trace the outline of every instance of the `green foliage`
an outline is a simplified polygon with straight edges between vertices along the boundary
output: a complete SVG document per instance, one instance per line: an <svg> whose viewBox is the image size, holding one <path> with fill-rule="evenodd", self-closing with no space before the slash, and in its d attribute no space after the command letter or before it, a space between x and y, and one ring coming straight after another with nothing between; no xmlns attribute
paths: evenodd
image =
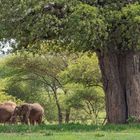
<svg viewBox="0 0 140 140"><path fill-rule="evenodd" d="M112 49L116 50L117 51L122 51L135 50L139 50L139 45L140 47L139 41L140 43L139 33L140 35L139 28L139 19L140 15L139 14L140 9L140 5L136 3L137 4L131 4L124 7L119 11L115 11L107 10L104 11L108 24L109 34L108 41L106 42L108 46L107 46L109 50Z"/></svg>
<svg viewBox="0 0 140 140"><path fill-rule="evenodd" d="M5 93L23 101L32 103L35 102L39 102L45 109L45 114L47 121L52 122L52 123L57 121L58 109L58 103L63 114L63 118L65 118L66 110L70 111L70 120L75 121L79 121L84 120L82 121L92 120L93 123L97 120L99 112L104 111L104 102L103 98L104 98L103 92L104 91L100 90L101 85L100 78L101 78L99 69L97 63L98 63L97 59L95 55L83 54L73 54L63 53L59 54L55 53L49 53L41 55L37 55L33 56L30 54L24 53L26 54L9 56L1 60L0 71L1 78L4 82L5 79L5 86L1 85ZM86 102L88 102L88 106ZM77 114L78 112L79 116Z"/></svg>
<svg viewBox="0 0 140 140"><path fill-rule="evenodd" d="M134 116L129 116L127 120L128 123L137 123L138 121L138 119Z"/></svg>
<svg viewBox="0 0 140 140"><path fill-rule="evenodd" d="M90 0L86 1L82 0L80 1L76 0L72 1L62 0L58 2L54 1L57 4L50 7L51 10L46 10L44 9L47 5L49 1L30 1L28 2L24 0L22 1L15 0L12 2L6 1L2 1L0 21L1 35L1 39L7 40L16 39L17 45L13 46L16 51L23 48L34 53L38 50L44 48L48 49L57 50L57 48L63 48L72 50L85 51L94 51L98 50L109 51L109 50L118 51L135 50L139 49L140 36L139 27L139 16L140 11L139 0L136 0L131 2L118 0L112 1L113 0L101 1L99 2L94 0Z"/></svg>
<svg viewBox="0 0 140 140"><path fill-rule="evenodd" d="M64 88L66 92L66 95L64 99L66 109L67 108L71 108L71 115L74 116L74 114L73 109L77 110L80 112L81 112L78 117L85 121L89 119L93 121L91 122L97 123L97 121L99 118L99 113L102 111L104 111L104 94L102 90L101 77L98 65L98 62L95 54L90 56L88 56L88 54L84 53L86 54L81 55L74 60L76 61L71 61L68 63L68 67L63 71L60 73L60 77L61 77L64 84L65 84Z"/></svg>
<svg viewBox="0 0 140 140"><path fill-rule="evenodd" d="M93 86L101 86L101 76L98 64L98 61L96 55L94 54L90 56L89 57L87 53L83 54L82 54L73 61L70 60L68 64L68 66L65 70L60 73L60 77L66 81L62 81L65 83L72 83L70 82L78 83L82 84L88 87Z"/></svg>
<svg viewBox="0 0 140 140"><path fill-rule="evenodd" d="M77 88L72 88L74 87L73 85L71 89L70 87L70 94L68 91L67 94L68 94L65 100L65 105L66 103L67 107L76 109L77 110L83 110L83 111L86 115L84 116L89 116L82 119L86 120L88 119L92 120L92 123L98 123L99 115L99 113L104 111L104 105L105 107L104 98L104 94L102 90L103 89L96 88L94 87L86 88L82 86L77 86Z"/></svg>
<svg viewBox="0 0 140 140"><path fill-rule="evenodd" d="M67 21L66 26L64 29L64 34L63 39L64 37L64 42L70 42L70 43L72 47L75 46L75 50L83 50L85 51L90 50L94 50L98 48L102 47L103 44L102 43L105 39L107 35L106 32L106 28L105 19L100 15L100 11L95 7L87 6L89 5L80 4L75 7L74 8L74 12L68 17Z"/></svg>
<svg viewBox="0 0 140 140"><path fill-rule="evenodd" d="M0 78L0 84L1 82L0 87L0 103L2 103L6 101L12 101L18 103L16 104L20 104L22 101L20 99L14 98L16 97L8 94L7 95L6 89L7 83L7 79L4 79Z"/></svg>
<svg viewBox="0 0 140 140"><path fill-rule="evenodd" d="M45 12L42 7L46 5L44 1L36 2L20 2L16 0L12 3L9 3L7 0L3 2L4 6L5 7L1 7L2 9L1 16L1 20L0 25L5 28L2 30L3 38L7 39L12 38L16 40L18 42L17 46L13 46L15 50L18 49L25 48L34 52L35 49L39 49L41 47L39 47L43 42L41 41L48 41L53 43L54 41L61 42L68 44L70 45L68 46L74 45L76 50L88 50L92 49L93 50L103 45L101 40L105 40L103 39L106 38L106 31L105 33L106 27L104 17L100 15L100 10L99 12L98 8L85 5L77 1L70 1L68 4L68 0L62 0L64 1L60 2L61 5L66 4L68 8L72 14L63 17L66 17L64 18L59 18L56 13L49 12ZM10 18L11 20L10 24L6 21L8 20L9 22ZM30 8L29 5L33 5ZM15 9L19 9L16 12ZM64 13L65 16L68 13ZM8 11L5 9L9 9ZM9 10L11 11L9 14ZM59 8L58 11L59 13ZM79 47L81 46L82 48Z"/></svg>
<svg viewBox="0 0 140 140"><path fill-rule="evenodd" d="M103 0L99 1L95 0L62 0L58 2L57 0L47 0L33 1L21 0L23 1L15 0L11 2L8 0L0 0L0 7L1 11L0 16L0 40L4 42L14 40L13 51L18 50L24 51L25 50L30 51L34 54L39 53L40 55L36 55L33 58L30 54L25 56L12 58L12 61L7 61L1 69L0 76L8 81L6 86L2 90L2 100L9 98L11 98L4 93L10 93L8 94L26 101L38 101L44 103L45 97L52 99L53 97L53 102L47 99L47 104L52 103L53 104L50 108L56 104L58 111L62 113L66 109L72 109L76 112L80 107L87 112L87 109L97 115L94 106L97 110L101 110L103 104L102 97L104 97L100 95L101 91L97 91L95 87L102 87L100 72L97 64L97 60L95 56L81 56L76 59L76 56L68 58L66 53L62 58L58 53L53 54L49 53L46 54L46 51L55 50L59 50L61 52L64 50L80 51L84 52L87 51L92 53L95 52L101 56L106 55L106 53L116 53L117 56L123 53L136 51L140 49L140 4L140 0L127 1L129 0ZM78 89L67 88L67 86L73 84ZM82 118L86 114L82 114ZM66 101L65 104L61 101ZM133 120L131 117L129 121ZM91 105L91 109L90 109L89 104ZM98 102L98 105L94 102Z"/></svg>
<svg viewBox="0 0 140 140"><path fill-rule="evenodd" d="M140 40L139 36L140 32L139 32L140 16L140 5L136 4L132 5L126 7L122 9L122 19L123 23L120 27L121 32L122 36L123 37L125 41L122 42L124 42L123 47L127 46L126 45L130 48L134 50L140 49L139 48L140 44ZM128 22L123 21L125 20Z"/></svg>

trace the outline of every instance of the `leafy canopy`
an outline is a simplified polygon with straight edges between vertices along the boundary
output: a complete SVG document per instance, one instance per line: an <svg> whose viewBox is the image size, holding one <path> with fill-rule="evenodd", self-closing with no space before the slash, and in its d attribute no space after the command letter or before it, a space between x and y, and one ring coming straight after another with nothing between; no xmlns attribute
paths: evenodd
<svg viewBox="0 0 140 140"><path fill-rule="evenodd" d="M60 48L71 49L81 51L90 51L88 50L97 51L116 51L135 50L139 49L140 37L139 22L140 24L140 7L139 0L114 0L77 0L62 0L58 2L54 0L50 2L46 0L35 1L19 0L13 0L12 2L8 0L1 0L0 3L1 12L0 15L0 30L1 28L0 38L1 40L6 39L6 40L15 39L17 45L13 46L14 50L25 49L32 51L41 49L42 44L45 44L44 47L54 49L52 44L54 44Z"/></svg>

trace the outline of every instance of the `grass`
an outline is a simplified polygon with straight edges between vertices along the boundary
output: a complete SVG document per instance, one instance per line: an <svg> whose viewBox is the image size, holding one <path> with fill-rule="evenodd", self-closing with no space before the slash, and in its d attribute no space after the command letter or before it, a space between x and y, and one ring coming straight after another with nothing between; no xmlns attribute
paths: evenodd
<svg viewBox="0 0 140 140"><path fill-rule="evenodd" d="M95 133L88 132L80 133L67 133L61 132L63 133L56 133L52 135L39 134L38 135L36 134L29 134L31 135L23 134L0 134L0 139L5 140L20 140L18 139L23 140L133 140L131 139L135 140L139 140L140 138L140 133L109 133L105 132Z"/></svg>
<svg viewBox="0 0 140 140"><path fill-rule="evenodd" d="M74 124L65 124L61 125L39 125L34 126L20 125L0 125L0 133L34 133L39 132L37 133L56 132L96 132L94 131L98 132L100 131L107 132L138 132L136 133L140 132L140 124L136 124L122 125L107 125L103 126L99 125L90 125Z"/></svg>
<svg viewBox="0 0 140 140"><path fill-rule="evenodd" d="M62 124L64 125L43 125L37 126L17 125L0 125L0 139L5 140L37 140L35 139L42 140L132 140L132 139L136 140L140 140L140 124L119 125L107 125L103 126L91 125L71 124L65 125L67 124Z"/></svg>

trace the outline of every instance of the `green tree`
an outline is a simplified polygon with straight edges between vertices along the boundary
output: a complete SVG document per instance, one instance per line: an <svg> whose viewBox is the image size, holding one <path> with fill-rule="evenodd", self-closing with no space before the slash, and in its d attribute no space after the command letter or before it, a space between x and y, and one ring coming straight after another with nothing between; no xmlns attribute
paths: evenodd
<svg viewBox="0 0 140 140"><path fill-rule="evenodd" d="M104 109L105 104L104 99L104 93L102 89L97 87L86 87L86 88L82 85L81 84L77 84L73 83L74 84L70 84L66 85L66 88L70 89L65 98L65 103L67 107L67 108L74 109L80 112L82 109L85 115L83 115L83 112L81 115L85 117L86 120L92 120L92 123L97 124L98 124L99 114L99 113L104 112L105 107ZM72 112L71 115L73 115Z"/></svg>
<svg viewBox="0 0 140 140"><path fill-rule="evenodd" d="M63 85L58 75L58 74L65 69L67 63L67 59L65 59L65 54L63 55L58 54L54 53L56 54L49 54L33 56L29 54L21 55L23 56L18 55L13 57L10 57L8 61L7 59L6 65L9 70L5 75L6 76L10 78L9 81L9 86L7 83L7 88L6 92L10 93L9 94L26 101L28 102L32 102L37 101L35 97L40 98L38 92L44 92L44 90L45 90L49 97L53 96L58 112L58 122L62 124L63 118L63 117L61 105L59 97L60 92L58 90L62 90L64 95L63 86Z"/></svg>
<svg viewBox="0 0 140 140"><path fill-rule="evenodd" d="M63 83L67 84L72 82L82 84L86 87L91 87L96 86L94 87L100 86L98 87L103 88L102 84L101 75L98 64L98 60L96 54L82 53L78 55L77 54L77 58L76 56L73 62L71 59L70 59L67 66L64 71L63 71L59 74L62 79Z"/></svg>
<svg viewBox="0 0 140 140"><path fill-rule="evenodd" d="M37 49L40 49L43 45L47 48L56 49L62 48L79 51L93 51L97 53L103 80L104 89L106 98L106 105L107 119L109 123L125 123L129 115L130 116L135 116L139 120L140 113L139 109L140 103L139 84L140 86L139 57L140 35L139 27L140 19L140 0L104 0L100 1L88 0L70 0L52 1L55 3L49 3L43 0L39 1L28 1L24 0L22 1L14 0L11 2L8 0L2 0L0 6L1 11L0 18L0 26L1 30L0 37L3 40L15 39L17 43L14 48L15 50L26 49L35 53ZM53 48L51 44L57 44Z"/></svg>
<svg viewBox="0 0 140 140"><path fill-rule="evenodd" d="M12 55L2 58L1 61L0 68L1 82L4 84L1 84L1 88L0 90L2 94L1 99L2 101L6 100L10 100L10 96L12 101L13 100L20 103L21 102L19 101L32 103L37 102L39 103L44 107L45 111L45 118L50 122L57 121L57 111L56 104L52 95L49 95L51 94L47 92L44 84L41 79L41 78L29 71L29 70L26 66L26 64L33 61L34 60L32 56L30 55L27 57L18 55L10 56ZM53 107L53 111L52 109Z"/></svg>
<svg viewBox="0 0 140 140"><path fill-rule="evenodd" d="M4 58L4 63L0 71L5 73L0 76L8 80L7 81L5 91L10 95L27 102L38 102L42 104L45 108L46 112L47 120L51 121L57 119L51 113L51 107L53 107L53 111L55 115L57 109L58 113L58 117L59 123L63 123L59 121L62 119L67 123L70 121L71 107L64 104L67 97L69 97L69 93L72 91L74 92L73 96L78 97L78 95L80 100L72 100L76 103L81 102L85 99L79 96L85 94L78 94L77 90L73 90L73 87L67 87L68 84L73 83L78 83L83 85L82 91L86 93L89 97L93 92L89 88L96 88L98 85L101 89L100 73L96 56L87 53L83 54L70 54L64 53L58 54L54 53L41 55L37 55L33 57L31 54L26 54L24 55L19 55L11 56ZM89 115L93 117L88 117L88 119L95 119L91 114ZM83 104L84 107L87 108L86 104ZM94 107L93 103L90 107ZM92 61L94 57L95 61ZM76 87L80 89L80 86ZM75 118L76 120L76 115Z"/></svg>
<svg viewBox="0 0 140 140"><path fill-rule="evenodd" d="M70 111L71 109L71 107L79 109L81 109L81 108L85 110L85 116L89 116L89 119L92 119L95 124L98 118L99 112L102 112L104 107L104 103L103 89L101 78L100 70L99 69L98 62L97 58L95 54L82 53L73 60L75 61L70 60L65 70L60 73L60 78L61 76L66 92L67 90L66 101L68 100L72 104L70 105L66 102L67 107ZM99 89L97 93L96 89ZM102 107L99 106L103 105L102 106Z"/></svg>

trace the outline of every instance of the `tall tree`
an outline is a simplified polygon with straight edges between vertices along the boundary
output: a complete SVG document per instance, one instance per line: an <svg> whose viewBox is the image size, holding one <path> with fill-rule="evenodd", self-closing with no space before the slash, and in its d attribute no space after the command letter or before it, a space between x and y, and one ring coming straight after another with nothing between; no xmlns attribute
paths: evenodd
<svg viewBox="0 0 140 140"><path fill-rule="evenodd" d="M86 100L86 104L82 105L84 106L84 110L90 110L85 112L88 114L93 120L93 116L97 115L94 118L96 121L98 117L98 110L97 112L92 110L96 109L94 110L98 109L101 100L103 106L104 101L100 98L100 94L103 89L102 83L101 80L101 75L98 64L98 60L96 56L96 54L82 53L78 53L80 54L75 55L75 57L72 61L72 59L69 60L66 68L62 71L61 71L59 75L64 86L64 88L66 92L66 100L68 99L72 104L76 105L76 108L81 108L81 104L82 100ZM66 101L66 121L67 122L68 122L70 115L71 105L70 107ZM99 92L94 92L97 87L98 89L98 86L101 91ZM73 93L72 96L72 98L70 97L71 93ZM95 93L97 93L96 96L95 98ZM102 111L100 108L99 111ZM83 91L82 89L83 87ZM93 97L94 95L94 99Z"/></svg>
<svg viewBox="0 0 140 140"><path fill-rule="evenodd" d="M14 76L15 80L12 79L13 83L17 82L21 83L27 80L29 87L33 87L34 86L28 83L32 83L31 82L34 84L38 82L38 86L36 85L35 84L33 89L36 91L30 91L28 92L33 92L35 95L35 93L39 87L39 86L46 90L47 92L48 93L52 95L56 104L57 109L58 113L58 120L59 124L61 124L63 120L63 116L62 111L58 90L61 89L63 90L63 86L60 79L58 75L60 72L60 71L64 70L66 66L67 60L64 60L65 55L51 54L52 55L48 54L40 56L35 56L35 57L28 55L24 56L18 56L14 58L13 58L12 62L10 59L10 62L6 64L14 69L15 67L20 72L19 74L17 73L15 77ZM28 97L29 97L27 93L29 93L24 89L23 93L24 92L26 92L27 96ZM26 97L24 93L23 95L24 99ZM27 88L28 90L31 88Z"/></svg>
<svg viewBox="0 0 140 140"><path fill-rule="evenodd" d="M64 47L68 49L73 49L77 51L93 51L97 53L102 74L104 89L106 97L106 104L107 118L109 123L125 123L129 116L134 116L140 121L140 112L139 108L140 104L140 66L140 54L139 50L140 42L140 7L139 0L68 0L54 1L54 3L49 3L43 0L39 1L13 0L12 2L8 0L0 0L0 6L1 10L0 17L0 26L1 30L0 37L2 39L15 39L17 43L14 48L19 49L24 48L35 52L35 50L41 48L42 46L47 48L51 46L55 46L53 49Z"/></svg>

